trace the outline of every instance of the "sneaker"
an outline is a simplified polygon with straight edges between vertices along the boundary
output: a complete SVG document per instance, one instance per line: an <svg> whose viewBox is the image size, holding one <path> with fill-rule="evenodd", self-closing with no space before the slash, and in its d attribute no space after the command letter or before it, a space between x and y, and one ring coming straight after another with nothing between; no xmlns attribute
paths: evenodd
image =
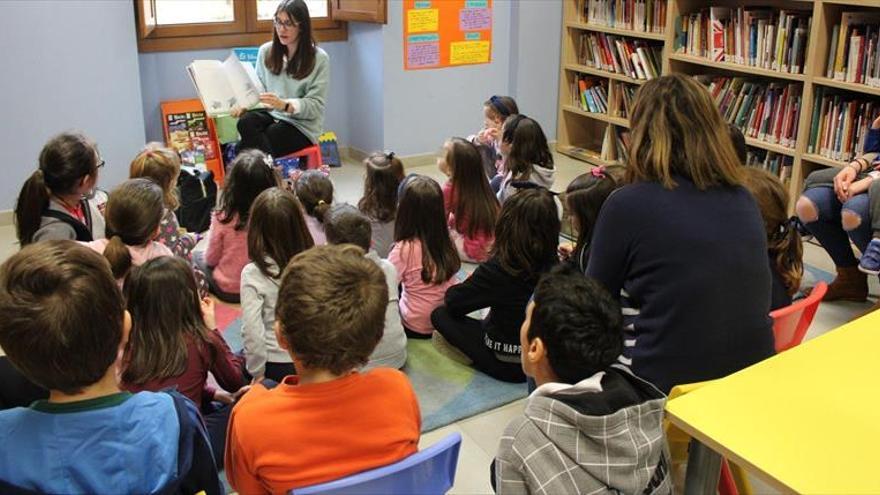
<svg viewBox="0 0 880 495"><path fill-rule="evenodd" d="M867 274L876 275L880 274L880 238L873 238L862 255L858 266L859 270Z"/></svg>

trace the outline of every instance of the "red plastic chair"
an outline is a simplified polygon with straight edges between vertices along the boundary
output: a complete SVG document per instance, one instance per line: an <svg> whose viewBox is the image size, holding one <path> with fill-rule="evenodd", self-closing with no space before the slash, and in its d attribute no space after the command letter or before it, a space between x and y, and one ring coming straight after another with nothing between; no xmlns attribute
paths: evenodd
<svg viewBox="0 0 880 495"><path fill-rule="evenodd" d="M828 287L824 281L819 281L807 297L795 302L789 306L773 311L769 314L774 319L773 329L775 337L775 348L777 353L787 350L801 343L814 317L820 302L826 294Z"/></svg>
<svg viewBox="0 0 880 495"><path fill-rule="evenodd" d="M280 158L306 158L307 169L320 169L322 165L322 159L320 145L314 145L302 149L302 150L286 155Z"/></svg>

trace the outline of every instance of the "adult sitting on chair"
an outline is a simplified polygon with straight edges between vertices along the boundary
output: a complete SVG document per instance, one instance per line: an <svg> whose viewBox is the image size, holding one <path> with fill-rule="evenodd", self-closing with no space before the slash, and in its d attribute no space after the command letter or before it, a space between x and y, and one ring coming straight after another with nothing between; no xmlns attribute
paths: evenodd
<svg viewBox="0 0 880 495"><path fill-rule="evenodd" d="M256 64L256 72L267 92L260 95L260 100L267 108L249 110L233 108L231 115L240 118L237 126L241 137L241 149L257 148L277 158L303 149L316 144L323 128L325 101L329 79L329 58L325 51L317 46L312 34L311 23L308 8L304 0L283 0L277 8L273 22L275 28L272 41L264 44L260 47Z"/></svg>

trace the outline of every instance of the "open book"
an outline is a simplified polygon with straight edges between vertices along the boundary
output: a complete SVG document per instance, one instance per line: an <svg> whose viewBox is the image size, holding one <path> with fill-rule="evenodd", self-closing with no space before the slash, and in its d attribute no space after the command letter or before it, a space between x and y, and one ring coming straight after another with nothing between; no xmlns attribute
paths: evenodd
<svg viewBox="0 0 880 495"><path fill-rule="evenodd" d="M254 69L250 64L242 63L233 52L224 62L213 60L196 60L187 66L187 70L195 86L207 114L212 117L228 114L233 107L240 107L246 109L252 108L260 105L259 96L265 90Z"/></svg>

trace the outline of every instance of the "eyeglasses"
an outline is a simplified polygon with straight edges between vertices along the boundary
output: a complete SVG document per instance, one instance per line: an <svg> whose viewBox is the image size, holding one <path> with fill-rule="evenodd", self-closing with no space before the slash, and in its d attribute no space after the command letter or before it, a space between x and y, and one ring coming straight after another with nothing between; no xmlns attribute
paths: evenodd
<svg viewBox="0 0 880 495"><path fill-rule="evenodd" d="M295 27L299 27L300 23L292 20L283 21L277 17L273 18L273 23L276 28L282 28L291 29Z"/></svg>

